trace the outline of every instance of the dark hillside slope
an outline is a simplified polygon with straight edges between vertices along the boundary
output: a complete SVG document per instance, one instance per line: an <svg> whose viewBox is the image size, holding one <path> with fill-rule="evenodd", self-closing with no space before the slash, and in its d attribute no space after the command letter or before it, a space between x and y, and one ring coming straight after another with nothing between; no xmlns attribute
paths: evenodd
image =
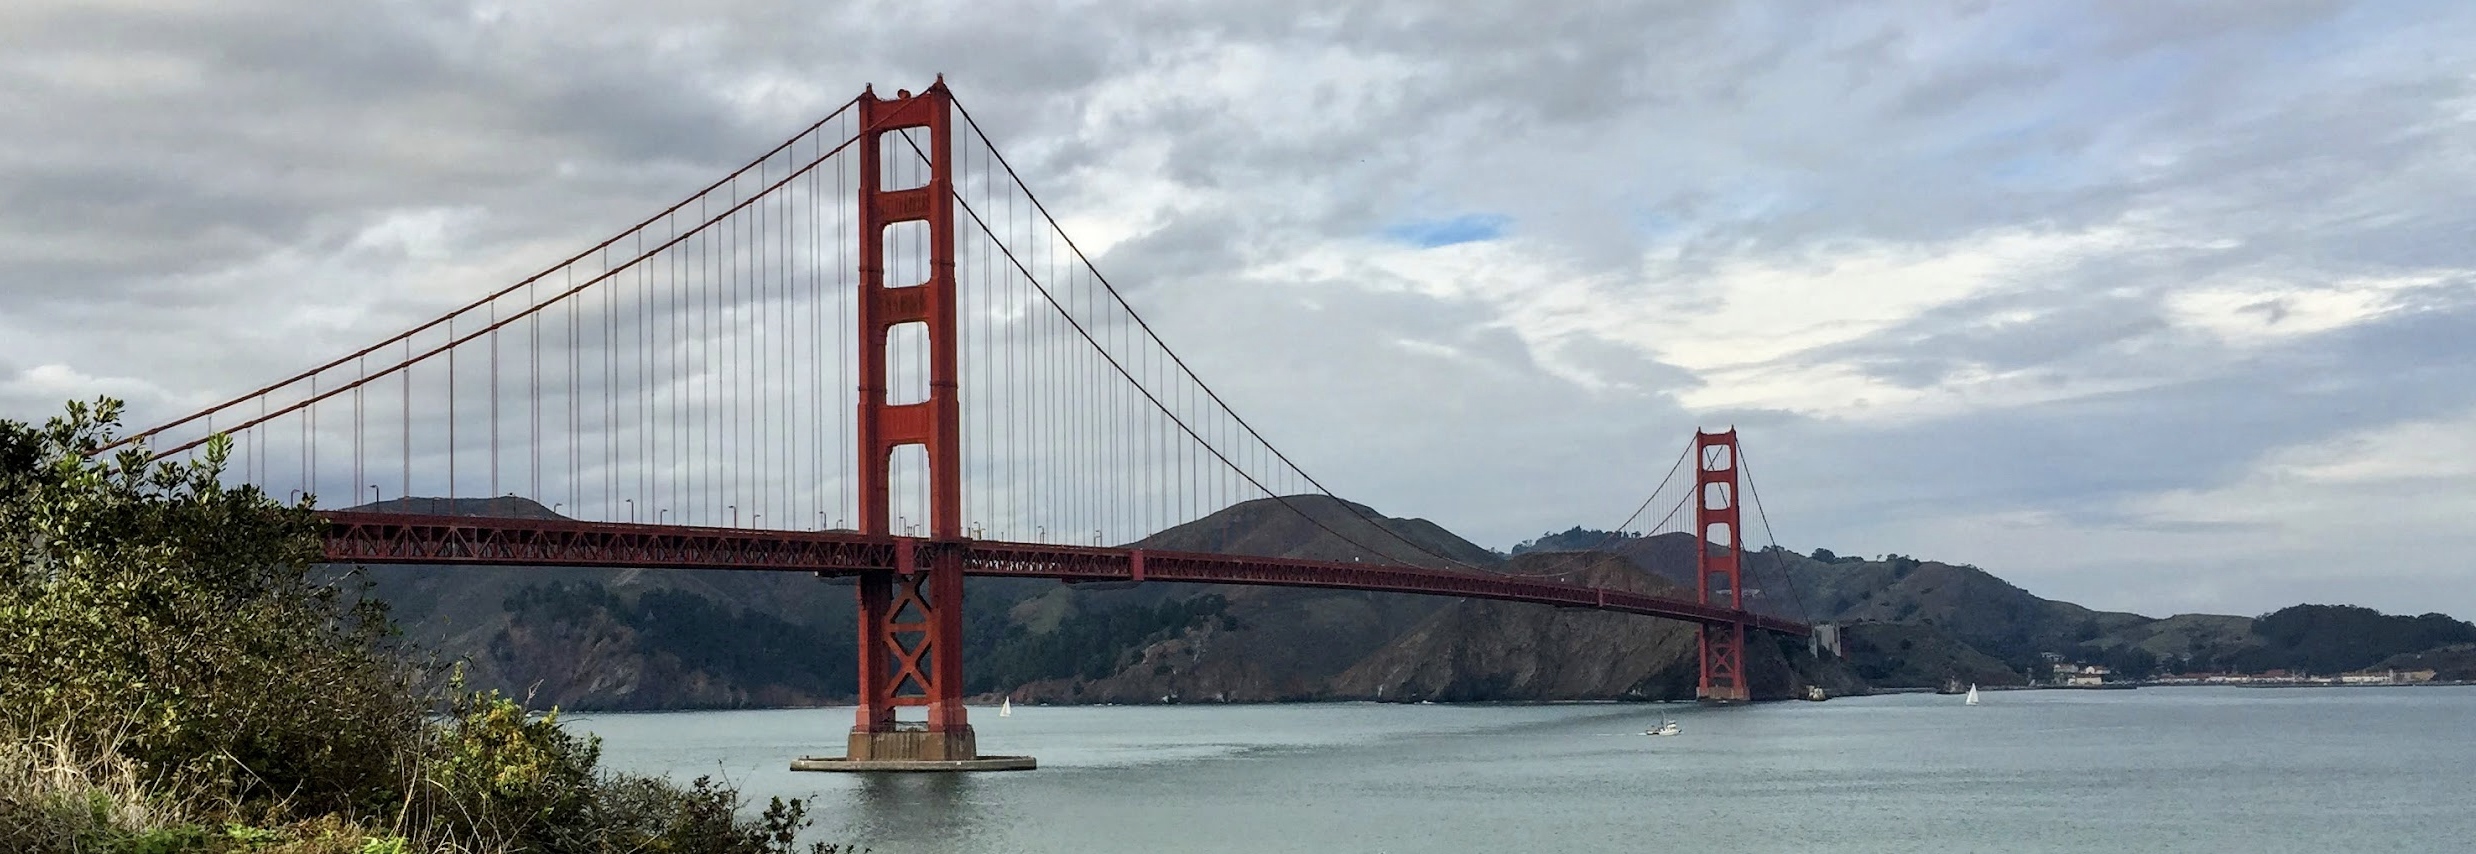
<svg viewBox="0 0 2476 854"><path fill-rule="evenodd" d="M2436 670L2435 678L2442 681L2467 682L2476 681L2476 644L2463 644L2436 648L2419 653L2396 655L2376 665L2373 670L2411 671Z"/></svg>
<svg viewBox="0 0 2476 854"><path fill-rule="evenodd" d="M808 705L849 699L856 615L851 587L827 584L807 574L751 571L379 565L360 570L410 639L442 660L464 662L468 684L566 708L584 710ZM565 518L536 502L520 498L446 500L413 496L349 509L537 519Z"/></svg>
<svg viewBox="0 0 2476 854"><path fill-rule="evenodd" d="M1054 702L1157 702L1165 697L1227 701L1300 700L1327 696L1330 680L1444 605L1446 600L1413 595L1254 586L1147 583L1127 590L1091 590L1068 587L1015 607L1025 629L1123 608L1154 608L1215 595L1227 604L1215 619L1123 651L1120 666L1107 677L1064 674L1029 682L1016 693L1021 699ZM1424 520L1386 518L1368 508L1321 495L1249 501L1134 543L1140 548L1341 561L1385 559L1426 566L1493 569L1501 558Z"/></svg>
<svg viewBox="0 0 2476 854"><path fill-rule="evenodd" d="M1860 623L1847 626L1842 640L1845 653L1856 676L1878 689L1933 689L1955 682L1988 686L2010 686L2026 684L2024 675L1997 659L1975 649L1934 626L1912 623Z"/></svg>
<svg viewBox="0 0 2476 854"><path fill-rule="evenodd" d="M1499 564L1503 558L1424 519L1388 518L1365 506L1322 495L1304 495L1246 501L1197 520L1162 531L1130 545L1141 548L1338 561L1362 560L1444 568L1485 568Z"/></svg>
<svg viewBox="0 0 2476 854"><path fill-rule="evenodd" d="M1465 701L1480 700L1681 700L1694 698L1698 679L1698 630L1692 624L1631 615L1484 600L1457 600L1334 680L1333 696L1353 699ZM1838 667L1817 662L1805 653L1802 641L1753 641L1747 651L1749 671L1758 700L1802 696L1805 686L1817 683L1836 695L1862 690L1862 686ZM1609 553L1534 552L1516 558L1505 567L1509 573L1553 575L1565 581L1691 599L1693 593Z"/></svg>
<svg viewBox="0 0 2476 854"><path fill-rule="evenodd" d="M2476 626L2435 612L2418 616L2386 615L2369 608L2310 604L2287 607L2258 618L2253 629L2263 640L2261 647L2235 654L2239 668L2250 671L2275 668L2325 675L2361 670L2398 656L2476 643Z"/></svg>
<svg viewBox="0 0 2476 854"><path fill-rule="evenodd" d="M2071 603L2043 599L1976 567L1890 555L1874 560L1819 552L1812 556L1768 548L1743 555L1749 609L1806 622L1912 627L1853 632L1848 650L1858 668L1886 687L1922 687L1953 678L2005 685L2039 671L2045 652L2090 662L2142 661L2172 664L2223 659L2260 644L2246 617L2186 614L2162 621L2131 613L2094 611ZM1688 533L1617 539L1612 549L1645 571L1690 588L1694 581L1696 540ZM1570 531L1538 542L1555 546L1594 538L1597 532Z"/></svg>
<svg viewBox="0 0 2476 854"><path fill-rule="evenodd" d="M466 661L469 682L574 709L700 708L848 701L855 614L852 587L797 573L623 569L374 566L364 572L413 639L446 659ZM1187 685L1205 685L1228 699L1269 700L1321 696L1327 680L1444 603L1426 597L1263 587L1151 584L1120 590L1095 590L1035 580L974 578L968 582L965 645L973 690L1002 691L1033 682L1061 688L1056 700L1080 699L1082 682L1107 682L1093 699L1155 701ZM1382 518L1369 509L1319 496L1249 502L1145 539L1141 547L1339 560L1391 557L1430 566L1493 566L1498 557L1423 520ZM354 509L561 519L528 499L409 499ZM1212 633L1216 641L1189 654L1183 683L1172 684L1156 662L1138 666L1148 647L1187 633ZM686 615L724 630L697 631L682 621ZM801 660L801 667L780 666L773 659Z"/></svg>

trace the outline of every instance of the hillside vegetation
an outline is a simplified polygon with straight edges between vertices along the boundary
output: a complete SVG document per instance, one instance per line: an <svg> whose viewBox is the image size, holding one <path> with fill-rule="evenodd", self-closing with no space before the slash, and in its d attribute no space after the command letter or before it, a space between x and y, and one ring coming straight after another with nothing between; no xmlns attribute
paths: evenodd
<svg viewBox="0 0 2476 854"><path fill-rule="evenodd" d="M1150 583L1109 589L1021 579L968 580L965 616L966 690L1055 703L1247 702L1328 699L1684 699L1693 696L1692 628L1657 620L1436 597L1293 588ZM577 709L723 708L848 702L852 688L853 588L800 574L760 572L386 567L372 571L378 593L410 618L414 638L472 662L476 683ZM2190 614L2159 619L2044 599L1973 566L1891 555L1870 558L1772 548L1745 554L1748 607L1770 614L1846 626L1847 662L1809 662L1795 644L1752 650L1758 696L1793 696L1816 684L1835 694L1969 682L2002 686L2047 678L2050 657L2110 667L2119 679L2211 669L2352 669L2457 641L2450 619L2291 609L2262 617ZM1510 561L1423 520L1394 518L1326 496L1247 502L1139 541L1146 548L1340 560L1389 559L1434 566L1554 576L1691 598L1697 545L1689 535L1615 536L1578 527L1523 543ZM545 516L549 510L522 498L448 502L413 497L394 507Z"/></svg>
<svg viewBox="0 0 2476 854"><path fill-rule="evenodd" d="M2050 654L2075 663L2106 665L2120 678L2139 679L2167 673L2288 671L2333 674L2369 668L2394 657L2476 641L2476 626L2439 614L2393 616L2353 606L2299 605L2256 617L2198 614L2153 618L2131 613L2098 611L2036 596L1975 566L1945 563L1895 554L1869 559L1819 549L1806 555L1772 547L1744 555L1749 608L1794 619L1848 625L1845 646L1853 667L1873 685L1886 688L1936 687L1953 680L2005 685L2047 677ZM1542 536L1519 547L1530 556L1603 543L1650 574L1691 585L1697 544L1689 534L1609 537L1606 533L1578 528Z"/></svg>
<svg viewBox="0 0 2476 854"><path fill-rule="evenodd" d="M2230 655L2234 668L2246 670L2284 669L2326 674L2366 669L2398 656L2476 643L2476 626L2435 612L2413 617L2385 615L2371 609L2349 606L2301 605L2266 614L2253 622L2253 633L2262 640L2261 646Z"/></svg>
<svg viewBox="0 0 2476 854"><path fill-rule="evenodd" d="M1422 596L1297 588L1151 583L1116 590L1015 579L970 579L966 595L966 689L977 694L1011 694L1020 702L1284 701L1350 697L1423 698L1443 691L1464 699L1692 698L1694 665L1691 627L1651 619ZM447 655L472 661L475 683L579 709L716 708L846 702L851 691L852 588L796 573L383 567L373 569L376 593L407 615L412 635ZM1251 501L1141 540L1140 547L1341 560L1378 559L1505 572L1504 558L1423 520L1387 518L1370 509L1319 495ZM1386 685L1376 661L1421 657L1418 644L1450 641L1467 654L1442 685ZM1757 676L1778 676L1770 691L1785 697L1820 679L1837 693L1863 688L1840 669L1791 664L1788 654L1758 651ZM1589 661L1615 636L1646 651L1593 677L1525 675L1517 659ZM523 499L453 502L414 498L382 509L452 508L455 512L539 516L550 511ZM1675 591L1672 584L1617 561L1595 569L1594 583ZM1514 561L1526 573L1569 557ZM1517 692L1484 690L1495 684L1526 686ZM1440 678L1431 665L1421 679Z"/></svg>

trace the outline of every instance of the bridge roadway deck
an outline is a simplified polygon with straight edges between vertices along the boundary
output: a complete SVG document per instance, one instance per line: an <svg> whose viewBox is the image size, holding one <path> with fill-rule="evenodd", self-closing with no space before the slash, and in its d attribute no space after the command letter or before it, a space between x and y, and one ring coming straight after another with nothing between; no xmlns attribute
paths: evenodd
<svg viewBox="0 0 2476 854"><path fill-rule="evenodd" d="M1739 625L1797 636L1809 634L1810 627L1792 621L1690 601L1526 577L1417 567L1106 547L1084 547L969 540L940 541L835 531L809 532L326 510L325 557L333 563L705 569L813 572L833 576L898 566L897 548L913 548L916 565L925 567L937 549L961 549L967 575L1056 579L1069 582L1180 582L1312 587L1481 598L1653 616L1709 625Z"/></svg>

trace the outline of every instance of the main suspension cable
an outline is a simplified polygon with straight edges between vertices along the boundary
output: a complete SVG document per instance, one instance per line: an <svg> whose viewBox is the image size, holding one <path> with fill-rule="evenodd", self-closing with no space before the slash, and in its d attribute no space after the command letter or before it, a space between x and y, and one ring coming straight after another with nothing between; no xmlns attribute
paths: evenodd
<svg viewBox="0 0 2476 854"><path fill-rule="evenodd" d="M1738 466L1745 474L1744 479L1748 493L1753 499L1769 545L1768 552L1772 557L1779 580L1789 591L1792 600L1798 609L1800 622L1812 624L1812 614L1805 606L1800 592L1792 576L1787 572L1784 554L1778 545L1776 536L1768 519L1746 457L1739 442L1735 450Z"/></svg>
<svg viewBox="0 0 2476 854"><path fill-rule="evenodd" d="M1063 228L994 144L959 99L954 99L954 107L1011 180L1022 190L1025 197L1099 284L1128 316L1199 390L1225 413L1256 442L1264 447L1291 470L1327 497L1335 498L1345 510L1386 535L1419 552L1462 568L1474 570L1480 569L1458 559L1441 554L1409 539L1381 522L1350 502L1341 499L1262 436L1254 426L1233 409L1176 354L1097 268L1088 256ZM1188 427L1182 419L1177 419L1173 414L1173 420L1177 420L1181 429L1201 443L1226 465L1234 469L1239 468ZM1241 474L1252 484L1269 495L1278 498L1274 491L1266 488L1251 474L1241 470ZM1133 378L1115 359L1104 352L1114 366L1132 382ZM1283 505L1302 515L1307 515L1286 500ZM1157 398L1153 398L1148 389L1143 389L1148 398L1152 398L1155 406L1162 406ZM1076 323L1077 331L1082 331L1081 324ZM1319 527L1332 530L1318 522ZM1373 552L1381 557L1383 552ZM1092 340L1086 332L1087 341ZM976 211L973 219L978 220Z"/></svg>

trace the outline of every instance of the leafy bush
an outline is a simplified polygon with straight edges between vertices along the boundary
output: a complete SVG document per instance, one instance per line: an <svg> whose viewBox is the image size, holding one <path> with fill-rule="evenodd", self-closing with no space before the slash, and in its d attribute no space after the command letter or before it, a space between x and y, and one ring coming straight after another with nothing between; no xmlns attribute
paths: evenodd
<svg viewBox="0 0 2476 854"><path fill-rule="evenodd" d="M41 429L0 421L0 547L0 691L21 730L56 734L82 755L110 752L127 757L152 778L191 777L242 802L279 799L313 810L375 808L397 799L404 781L405 748L421 734L426 705L413 691L414 672L384 650L388 627L380 608L308 579L307 566L319 554L318 521L306 507L282 508L253 487L225 488L219 478L232 443L219 437L191 464L149 463L143 451L128 449L104 465L86 457L109 440L121 407L109 401L76 406Z"/></svg>
<svg viewBox="0 0 2476 854"><path fill-rule="evenodd" d="M566 837L585 830L586 813L593 807L601 785L594 772L599 755L598 739L577 737L557 727L556 712L534 717L516 703L494 694L460 696L422 776L427 795L443 802L438 821L462 839L509 840L555 850L579 847Z"/></svg>
<svg viewBox="0 0 2476 854"><path fill-rule="evenodd" d="M657 778L605 773L598 768L599 738L580 738L558 727L556 712L534 716L514 701L492 694L462 694L422 778L438 835L472 847L503 846L514 850L556 852L670 852L674 854L788 854L807 821L802 801L774 799L755 821L741 821L738 792L702 776L683 788ZM829 854L839 849L818 843L810 851Z"/></svg>
<svg viewBox="0 0 2476 854"><path fill-rule="evenodd" d="M0 420L0 698L0 853L398 854L464 852L788 854L805 820L804 804L777 801L753 820L742 820L738 792L703 778L687 786L600 771L598 744L497 695L468 695L454 680L443 701L394 639L382 605L346 588L312 581L321 523L308 506L284 507L254 488L221 483L231 440L214 436L193 463L158 463L139 447L96 461L118 423L120 404L104 399L38 427Z"/></svg>

